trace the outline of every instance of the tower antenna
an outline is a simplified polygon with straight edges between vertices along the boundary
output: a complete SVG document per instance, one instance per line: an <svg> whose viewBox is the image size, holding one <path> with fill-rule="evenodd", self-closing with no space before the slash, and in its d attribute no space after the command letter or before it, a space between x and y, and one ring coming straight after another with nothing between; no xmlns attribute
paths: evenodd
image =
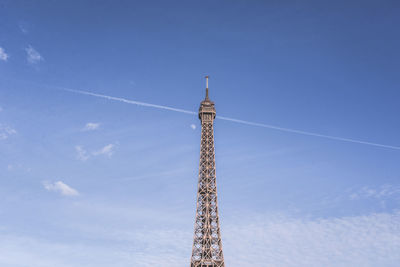
<svg viewBox="0 0 400 267"><path fill-rule="evenodd" d="M208 82L209 76L207 76L209 75L205 76L206 80L206 100L210 99L209 98L209 93Z"/></svg>

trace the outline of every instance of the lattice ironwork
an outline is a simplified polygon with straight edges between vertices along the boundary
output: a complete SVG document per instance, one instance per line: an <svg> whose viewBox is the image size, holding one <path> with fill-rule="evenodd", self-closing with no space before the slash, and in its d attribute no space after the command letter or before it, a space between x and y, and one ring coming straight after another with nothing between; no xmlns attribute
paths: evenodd
<svg viewBox="0 0 400 267"><path fill-rule="evenodd" d="M196 215L194 233L194 238L191 261L191 267L225 267L223 255L218 213L216 175L213 122L216 114L214 103L208 99L208 76L206 76L207 81L206 98L201 103L199 110L199 117L202 126L201 137L200 160Z"/></svg>

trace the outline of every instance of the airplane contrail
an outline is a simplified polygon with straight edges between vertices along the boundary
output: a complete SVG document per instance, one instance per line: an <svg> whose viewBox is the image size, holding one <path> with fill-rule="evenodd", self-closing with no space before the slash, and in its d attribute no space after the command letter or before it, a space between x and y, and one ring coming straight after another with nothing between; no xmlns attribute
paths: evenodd
<svg viewBox="0 0 400 267"><path fill-rule="evenodd" d="M153 104L137 101L125 99L123 98L110 96L99 94L94 93L86 91L72 89L66 88L60 88L60 89L71 92L87 95L98 97L121 102L129 104L132 104L140 106L150 107L160 109L168 110L182 113L191 114L196 114L196 112L191 111L187 110L170 107L166 106Z"/></svg>
<svg viewBox="0 0 400 267"><path fill-rule="evenodd" d="M334 140L349 142L361 144L374 146L393 149L400 150L400 147L395 146L369 142L347 138L333 136L321 134L310 132L299 130L287 128L285 128L277 126L265 124L246 121L230 118L226 117L216 116L218 118L223 120L235 122L243 124L261 127L287 132L294 133L311 136L318 137L326 138Z"/></svg>
<svg viewBox="0 0 400 267"><path fill-rule="evenodd" d="M327 135L311 132L287 128L280 127L278 126L241 120L227 117L220 116L216 116L217 119L248 125L282 131L292 133L323 138L334 140L354 143L373 146L377 147L393 149L400 150L400 147L396 146L382 144L376 143L353 139L334 136ZM87 95L130 104L166 110L183 113L187 114L196 115L197 113L193 111L170 107L168 106L152 104L138 101L131 100L123 98L105 95L95 93L86 91L57 87L60 89L71 92L80 94Z"/></svg>

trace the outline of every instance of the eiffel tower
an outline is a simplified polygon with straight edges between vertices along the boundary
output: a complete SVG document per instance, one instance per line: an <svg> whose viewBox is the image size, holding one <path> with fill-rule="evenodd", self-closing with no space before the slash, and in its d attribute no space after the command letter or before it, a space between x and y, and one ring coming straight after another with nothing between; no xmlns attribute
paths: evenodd
<svg viewBox="0 0 400 267"><path fill-rule="evenodd" d="M208 76L206 76L206 98L201 102L199 110L199 118L201 121L201 139L200 158L197 203L196 215L194 231L194 238L191 261L191 267L225 267L223 256L219 222L217 199L216 172L215 162L214 135L213 124L216 114L214 103L209 99L208 90Z"/></svg>

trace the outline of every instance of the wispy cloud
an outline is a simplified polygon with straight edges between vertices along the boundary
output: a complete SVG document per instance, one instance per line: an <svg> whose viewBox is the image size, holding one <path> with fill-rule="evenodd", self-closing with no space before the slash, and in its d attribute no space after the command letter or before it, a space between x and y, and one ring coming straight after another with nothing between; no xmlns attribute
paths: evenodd
<svg viewBox="0 0 400 267"><path fill-rule="evenodd" d="M58 181L54 183L51 183L46 181L42 183L44 184L43 185L46 190L51 191L57 192L65 196L75 196L79 195L78 191L74 189L68 185L62 182L63 181Z"/></svg>
<svg viewBox="0 0 400 267"><path fill-rule="evenodd" d="M400 255L395 252L400 250L400 213L389 214L382 213L363 216L346 217L314 220L290 218L284 216L280 217L264 218L248 224L228 225L223 231L225 253L227 265L248 266L280 266L284 267L305 266L309 267L326 266L396 266L400 259Z"/></svg>
<svg viewBox="0 0 400 267"><path fill-rule="evenodd" d="M86 123L85 127L84 125L83 131L89 131L98 129L100 127L100 123L97 123L90 122Z"/></svg>
<svg viewBox="0 0 400 267"><path fill-rule="evenodd" d="M0 60L5 61L7 61L9 56L5 51L4 48L0 47Z"/></svg>
<svg viewBox="0 0 400 267"><path fill-rule="evenodd" d="M34 64L39 63L39 62L44 60L44 59L38 51L34 49L30 44L29 46L25 48L25 50L27 54L27 61L32 64Z"/></svg>
<svg viewBox="0 0 400 267"><path fill-rule="evenodd" d="M113 144L109 144L105 146L101 149L97 151L94 151L92 154L96 156L99 155L105 155L109 157L111 157L114 152L114 146Z"/></svg>
<svg viewBox="0 0 400 267"><path fill-rule="evenodd" d="M27 34L28 32L28 26L29 26L28 24L24 22L20 22L18 26L21 31L23 34Z"/></svg>
<svg viewBox="0 0 400 267"><path fill-rule="evenodd" d="M400 259L400 212L396 213L383 213L360 216L320 219L291 218L286 216L263 216L259 217L247 216L241 220L222 221L222 233L225 265L246 267L255 266L304 267L321 267L357 266L370 267L381 266L396 267ZM76 249L77 244L69 241L51 241L37 238L5 235L0 232L0 250L5 253L0 254L0 266L94 266L98 267L113 266L154 266L177 267L187 266L190 256L192 236L193 235L191 227L178 228L169 224L164 227L149 226L145 227L134 227L125 225L110 225L110 220L104 221L99 220L97 226L90 223L73 228L82 236L90 237L91 241L100 240L92 243L79 242L78 249ZM116 213L113 208L110 213L125 216L130 212ZM112 218L112 224L117 220L106 212L105 217ZM154 217L159 219L159 214L155 212ZM47 265L40 261L47 260ZM68 256L74 255L73 260Z"/></svg>
<svg viewBox="0 0 400 267"><path fill-rule="evenodd" d="M114 144L109 144L105 146L98 150L92 151L94 152L89 152L86 150L81 146L75 146L75 150L77 154L77 159L84 161L88 160L91 156L99 156L104 155L110 157L112 156L114 152L115 146Z"/></svg>
<svg viewBox="0 0 400 267"><path fill-rule="evenodd" d="M9 126L8 126L1 124L0 125L0 140L4 140L8 138L8 137L17 133L17 131Z"/></svg>
<svg viewBox="0 0 400 267"><path fill-rule="evenodd" d="M196 125L195 124L191 124L190 126L194 131L196 129Z"/></svg>
<svg viewBox="0 0 400 267"><path fill-rule="evenodd" d="M75 150L77 154L77 159L82 160L80 161L85 161L90 158L89 157L89 156L87 152L87 151L80 146L75 146Z"/></svg>
<svg viewBox="0 0 400 267"><path fill-rule="evenodd" d="M365 199L370 198L381 199L395 197L400 197L400 187L398 186L394 186L389 184L385 184L378 187L370 187L366 186L361 188L361 189L353 191L350 195L349 198L353 200Z"/></svg>

